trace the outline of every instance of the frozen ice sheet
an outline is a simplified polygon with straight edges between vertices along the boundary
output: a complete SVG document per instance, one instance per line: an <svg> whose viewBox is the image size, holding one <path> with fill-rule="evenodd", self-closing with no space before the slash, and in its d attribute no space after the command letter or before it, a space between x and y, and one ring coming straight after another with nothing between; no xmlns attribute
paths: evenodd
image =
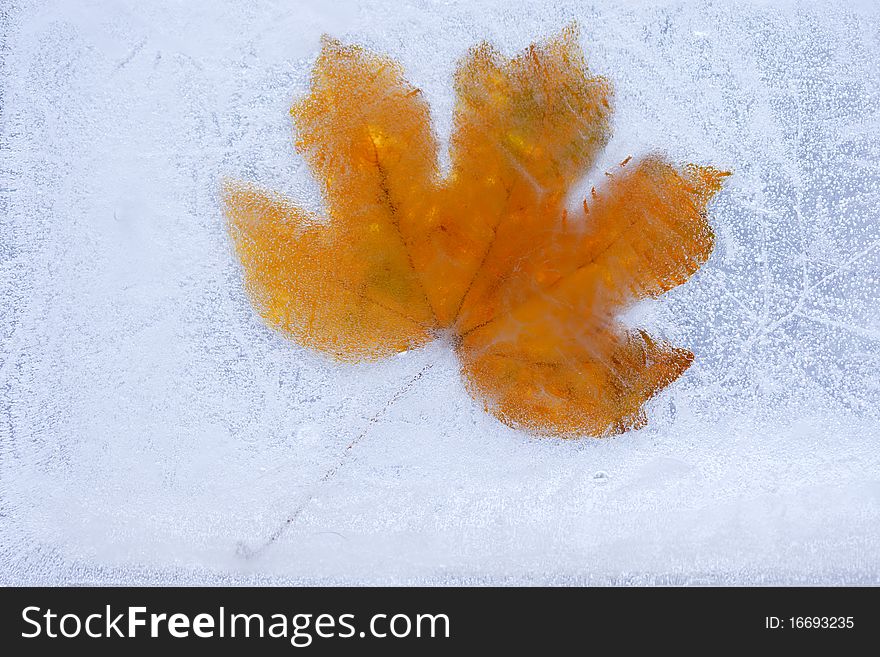
<svg viewBox="0 0 880 657"><path fill-rule="evenodd" d="M5 2L0 97L0 578L7 583L281 582L382 583L880 583L880 10L868 3L540 2L130 2ZM428 99L440 139L450 136L454 63L481 36L510 53L578 19L589 64L616 84L615 135L598 169L650 150L735 171L712 209L719 245L695 278L658 301L633 309L630 319L696 352L696 362L684 377L650 404L648 428L612 439L566 442L532 438L498 424L466 395L452 354L441 343L375 365L339 366L281 339L262 325L249 306L221 216L218 183L225 176L254 180L319 209L318 189L292 147L288 105L304 92L323 31L397 57ZM334 477L321 480L348 453Z"/></svg>

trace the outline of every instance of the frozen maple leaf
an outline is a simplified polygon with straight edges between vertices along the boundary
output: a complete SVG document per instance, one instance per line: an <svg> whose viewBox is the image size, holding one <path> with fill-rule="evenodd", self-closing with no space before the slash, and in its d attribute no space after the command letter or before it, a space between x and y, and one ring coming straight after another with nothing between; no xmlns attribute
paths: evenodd
<svg viewBox="0 0 880 657"><path fill-rule="evenodd" d="M588 71L573 27L509 60L485 43L473 49L460 65L455 77L456 103L449 175L441 178L427 104L394 61L326 38L313 72L310 94L292 108L298 148L322 185L329 217L323 221L279 196L248 184L228 183L223 191L229 226L253 303L268 323L300 343L345 361L372 360L422 345L445 330L458 353L469 392L501 421L533 432L567 437L616 433L644 425L643 403L687 369L694 355L620 324L619 314L637 300L658 295L682 283L706 261L713 247L713 234L706 217L706 205L727 173L693 165L677 168L656 154L622 164L576 211L566 207L566 197L575 182L583 178L610 137L610 83Z"/></svg>

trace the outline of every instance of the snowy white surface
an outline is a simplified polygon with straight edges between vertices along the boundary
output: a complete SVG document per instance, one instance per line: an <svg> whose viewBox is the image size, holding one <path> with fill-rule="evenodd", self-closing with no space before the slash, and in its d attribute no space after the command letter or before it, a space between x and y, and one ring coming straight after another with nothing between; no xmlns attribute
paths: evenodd
<svg viewBox="0 0 880 657"><path fill-rule="evenodd" d="M872 3L578 2L397 2L65 2L4 2L0 103L0 581L7 583L289 582L351 583L880 583L880 8ZM454 63L478 40L486 37L510 54L578 19L589 64L616 84L615 134L600 167L652 150L735 171L712 208L719 243L712 259L692 280L661 300L632 310L631 319L697 353L687 374L650 404L648 428L612 439L568 442L533 438L498 424L472 401L461 384L454 355L442 343L374 365L340 366L286 341L263 326L248 304L217 200L224 175L255 181L319 208L318 189L292 147L288 105L304 92L323 31L397 57L429 100L440 139L450 136ZM247 558L243 545L256 549L283 526L277 541ZM321 480L359 436L334 476Z"/></svg>

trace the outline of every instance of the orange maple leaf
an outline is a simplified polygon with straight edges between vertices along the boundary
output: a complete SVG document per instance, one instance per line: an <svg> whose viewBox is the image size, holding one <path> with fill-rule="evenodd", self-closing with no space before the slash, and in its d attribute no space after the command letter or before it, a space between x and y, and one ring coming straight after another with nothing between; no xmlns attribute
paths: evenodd
<svg viewBox="0 0 880 657"><path fill-rule="evenodd" d="M566 436L615 434L645 424L644 402L688 368L694 354L623 326L616 317L636 300L656 296L684 282L708 259L714 241L705 208L727 172L691 165L678 169L656 154L622 166L575 212L566 208L566 193L585 175L610 137L610 83L586 69L575 26L556 37L508 60L486 43L475 48L461 63L455 77L456 103L449 175L441 177L428 106L393 60L325 38L313 74L310 94L291 109L298 137L296 145L322 184L330 218L323 221L281 197L248 184L226 183L224 196L229 226L253 303L268 323L298 342L345 361L372 360L425 344L443 331L452 337L470 393L501 421L536 433Z"/></svg>

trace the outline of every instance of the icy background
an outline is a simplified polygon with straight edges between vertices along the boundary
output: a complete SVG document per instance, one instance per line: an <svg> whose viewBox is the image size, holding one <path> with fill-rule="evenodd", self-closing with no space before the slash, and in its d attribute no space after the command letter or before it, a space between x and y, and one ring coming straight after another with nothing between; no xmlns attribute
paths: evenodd
<svg viewBox="0 0 880 657"><path fill-rule="evenodd" d="M0 130L0 583L288 582L344 583L880 583L880 7L871 3L554 2L117 2L4 2L1 6ZM731 168L735 173L712 207L719 245L709 263L685 286L631 312L631 319L697 353L689 373L650 404L648 428L613 439L566 442L531 438L499 424L468 397L453 356L441 343L376 365L339 366L285 341L262 325L246 299L218 204L219 181L226 176L256 181L318 209L317 187L293 149L288 107L304 92L323 31L397 57L430 102L438 135L449 139L454 64L478 39L488 38L510 55L575 19L579 21L589 64L616 84L615 136L597 172L629 156L661 148L674 159Z"/></svg>

